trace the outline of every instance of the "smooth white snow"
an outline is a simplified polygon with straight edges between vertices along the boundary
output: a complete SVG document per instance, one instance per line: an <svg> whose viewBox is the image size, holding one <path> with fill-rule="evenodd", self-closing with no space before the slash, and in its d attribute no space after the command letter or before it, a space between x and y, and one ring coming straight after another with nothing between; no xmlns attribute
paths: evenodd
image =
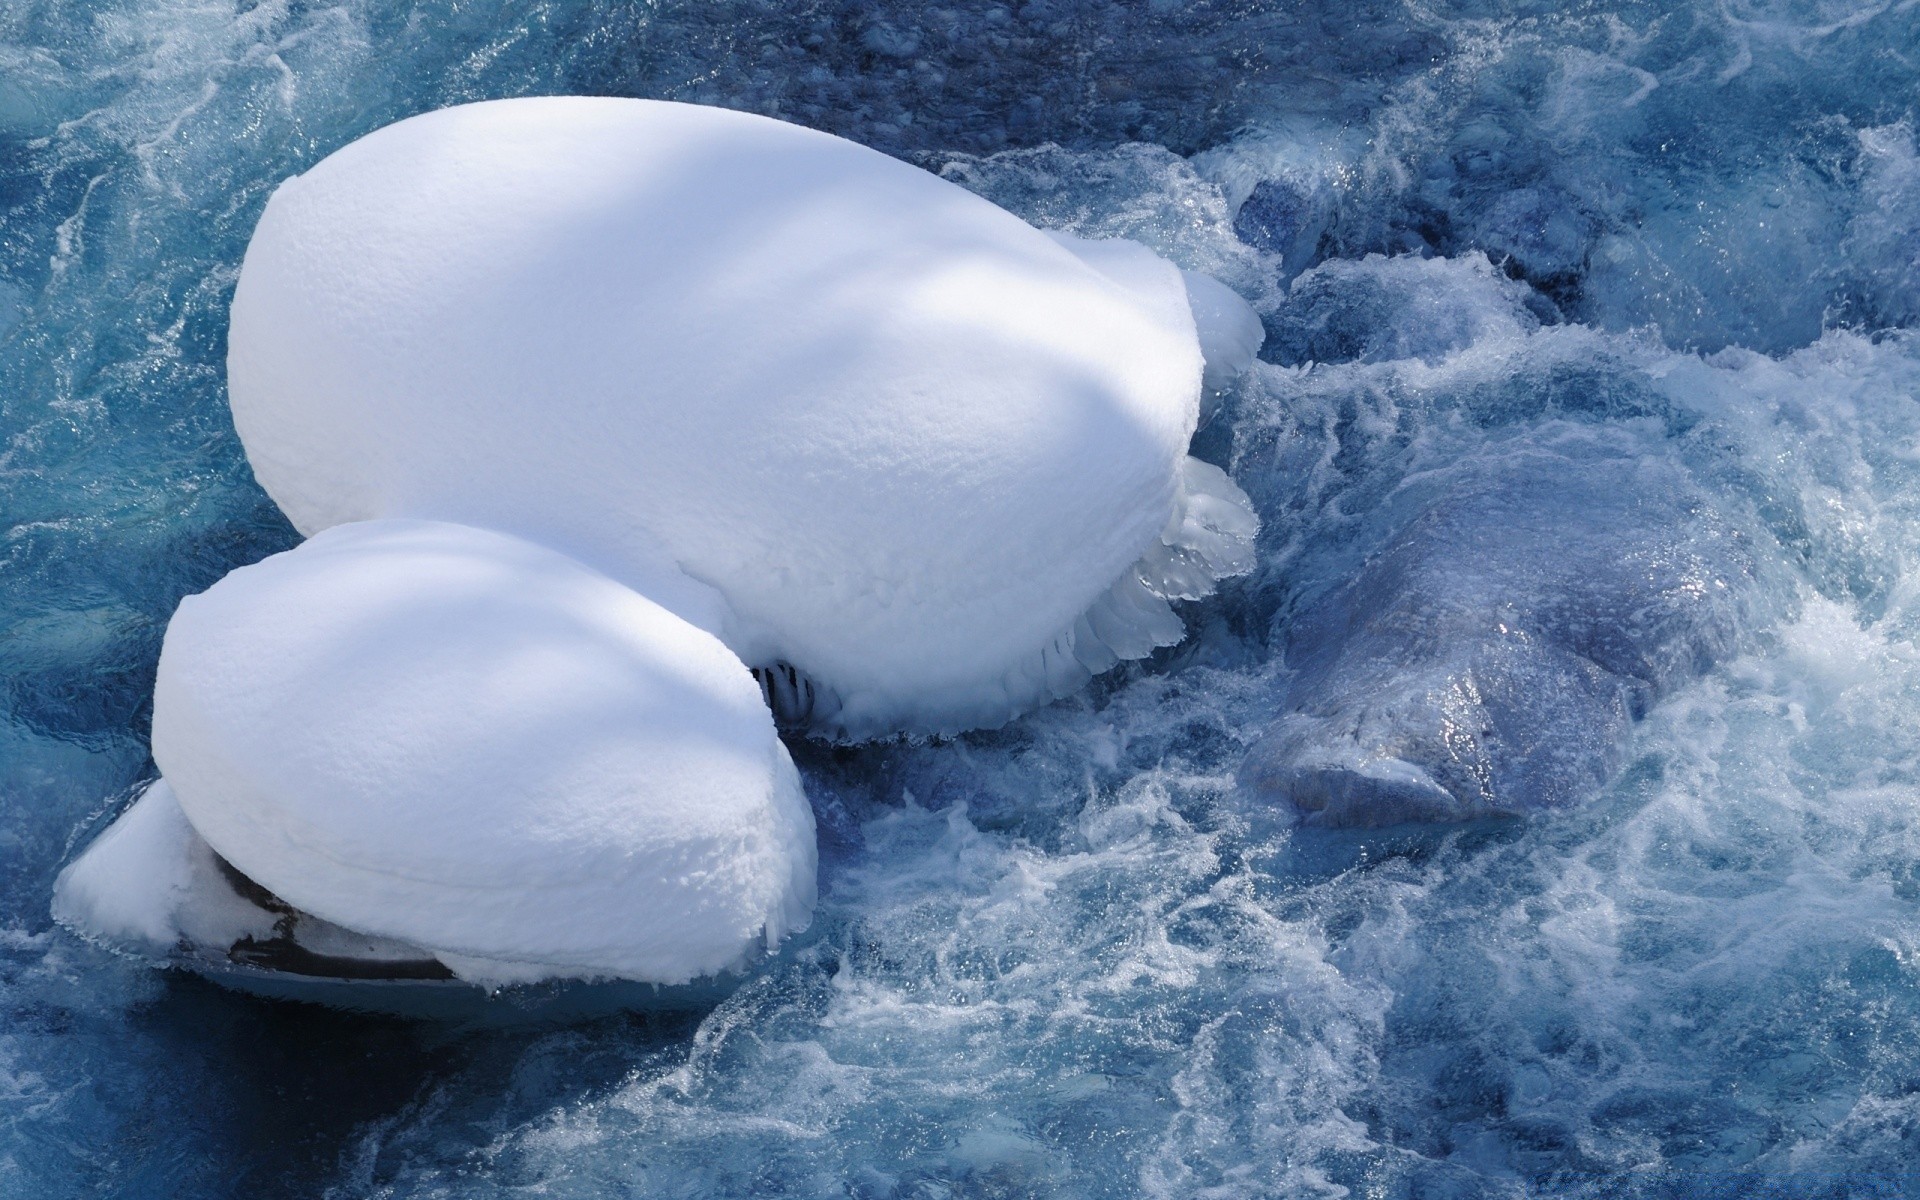
<svg viewBox="0 0 1920 1200"><path fill-rule="evenodd" d="M233 415L257 477L303 533L380 517L430 517L504 530L565 550L718 635L752 667L796 667L784 708L826 734L850 738L994 725L1077 686L1086 668L1180 636L1157 611L1128 617L1112 640L1089 635L1089 613L1163 551L1162 533L1181 522L1187 445L1198 416L1203 357L1179 270L1132 243L1064 245L956 185L840 138L729 110L637 99L540 98L472 104L405 120L347 146L275 192L249 246L233 305L229 365Z"/></svg>
<svg viewBox="0 0 1920 1200"><path fill-rule="evenodd" d="M192 827L237 868L297 908L348 929L425 947L465 978L488 984L556 976L609 976L672 984L742 965L757 951L807 923L814 896L815 846L811 811L751 675L721 642L636 593L558 553L505 535L444 523L396 520L338 526L184 600L168 629L157 674L152 751Z"/></svg>

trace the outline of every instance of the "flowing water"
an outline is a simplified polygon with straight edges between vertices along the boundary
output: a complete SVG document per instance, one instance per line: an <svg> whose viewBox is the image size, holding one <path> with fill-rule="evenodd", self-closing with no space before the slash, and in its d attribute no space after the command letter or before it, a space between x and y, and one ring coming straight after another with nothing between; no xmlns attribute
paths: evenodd
<svg viewBox="0 0 1920 1200"><path fill-rule="evenodd" d="M0 1149L0 1196L1787 1197L1920 1195L1920 333L1920 4L1915 1L1051 0L930 6L821 1L0 0ZM1256 301L1268 348L1195 445L1239 477L1264 516L1260 571L1186 611L1190 640L1004 730L927 746L795 747L821 825L823 897L813 930L713 1011L497 1030L409 1024L249 999L113 958L51 924L52 878L152 772L145 739L158 639L178 598L296 539L250 477L223 400L224 316L247 235L274 183L384 122L457 101L559 91L731 104L828 129L929 167L1048 227L1137 238ZM1344 583L1397 554L1418 565L1407 595L1530 620L1545 639L1581 636L1651 557L1726 599L1668 608L1631 713L1539 707L1528 736L1596 745L1552 783L1566 803L1523 819L1363 830L1299 829L1283 801L1235 783L1244 755L1299 698L1393 724L1452 670L1418 628L1403 647L1343 643ZM1560 661L1474 660L1487 694L1535 696ZM1722 546L1676 566L1672 546Z"/></svg>

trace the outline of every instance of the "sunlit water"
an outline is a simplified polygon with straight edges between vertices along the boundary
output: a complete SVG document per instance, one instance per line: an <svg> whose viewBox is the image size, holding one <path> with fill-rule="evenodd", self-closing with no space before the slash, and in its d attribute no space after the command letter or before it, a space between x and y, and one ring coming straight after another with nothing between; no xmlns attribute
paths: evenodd
<svg viewBox="0 0 1920 1200"><path fill-rule="evenodd" d="M1916 0L1600 4L1041 0L1009 6L679 1L639 4L0 0L0 962L0 1196L1898 1196L1920 1191L1920 336L1920 23ZM827 128L936 169L1044 225L1139 238L1255 299L1269 324L1268 355L1197 443L1245 484L1266 520L1260 573L1188 612L1190 642L1005 730L933 746L797 751L821 823L823 901L814 931L714 1012L491 1032L404 1025L252 1000L120 962L50 925L52 877L151 772L144 735L157 643L177 598L296 539L249 477L222 396L225 311L245 237L275 182L381 123L456 101L560 90L724 102ZM1683 673L1636 726L1600 796L1526 821L1362 833L1295 831L1285 811L1233 787L1239 759L1278 714L1289 628L1438 497L1539 455L1636 469L1739 540L1750 566L1734 629L1704 674ZM1564 549L1545 518L1503 570L1521 586Z"/></svg>

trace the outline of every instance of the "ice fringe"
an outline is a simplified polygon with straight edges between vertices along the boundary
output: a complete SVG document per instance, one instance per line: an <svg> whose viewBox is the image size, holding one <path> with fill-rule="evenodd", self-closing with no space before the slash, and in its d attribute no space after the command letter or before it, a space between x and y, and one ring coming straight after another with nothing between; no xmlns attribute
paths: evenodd
<svg viewBox="0 0 1920 1200"><path fill-rule="evenodd" d="M1153 544L1075 620L1032 654L1012 664L998 679L961 697L941 696L905 723L879 723L850 708L841 695L785 661L752 670L780 727L847 743L893 735L901 724L939 736L999 727L1031 710L1076 692L1095 676L1183 640L1185 628L1172 602L1198 600L1210 594L1220 581L1252 571L1259 520L1246 493L1221 469L1189 455L1182 465L1180 491L1167 524Z"/></svg>
<svg viewBox="0 0 1920 1200"><path fill-rule="evenodd" d="M197 972L226 988L276 999L316 1002L354 1011L467 1023L501 1024L601 1016L623 1011L670 1011L710 1008L772 951L781 931L771 926L763 931L764 946L750 947L739 968L674 986L615 979L554 981L537 988L517 990L504 1005L497 989L463 981L461 971L483 977L526 972L529 966L441 956L414 944L353 931L293 906L219 856L187 821L167 781L159 778L58 878L54 888L52 916L74 934L111 952Z"/></svg>

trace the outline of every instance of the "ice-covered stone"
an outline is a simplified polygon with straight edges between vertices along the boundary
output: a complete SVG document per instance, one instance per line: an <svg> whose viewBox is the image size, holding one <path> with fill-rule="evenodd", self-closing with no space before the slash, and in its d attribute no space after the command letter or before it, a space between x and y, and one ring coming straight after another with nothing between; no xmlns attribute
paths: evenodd
<svg viewBox="0 0 1920 1200"><path fill-rule="evenodd" d="M1500 274L1482 254L1453 259L1371 255L1355 260L1333 260L1311 269L1294 280L1285 303L1273 315L1272 357L1283 364L1370 362L1415 359L1431 364L1469 347L1499 339L1510 340L1540 326L1528 308L1529 288Z"/></svg>
<svg viewBox="0 0 1920 1200"><path fill-rule="evenodd" d="M1504 452L1466 466L1351 579L1288 620L1285 651L1290 672L1277 722L1250 750L1240 771L1244 785L1290 803L1310 826L1377 826L1417 820L1454 820L1563 807L1594 794L1618 768L1629 727L1653 702L1727 656L1749 628L1755 574L1749 548L1679 468L1665 460L1541 445Z"/></svg>

